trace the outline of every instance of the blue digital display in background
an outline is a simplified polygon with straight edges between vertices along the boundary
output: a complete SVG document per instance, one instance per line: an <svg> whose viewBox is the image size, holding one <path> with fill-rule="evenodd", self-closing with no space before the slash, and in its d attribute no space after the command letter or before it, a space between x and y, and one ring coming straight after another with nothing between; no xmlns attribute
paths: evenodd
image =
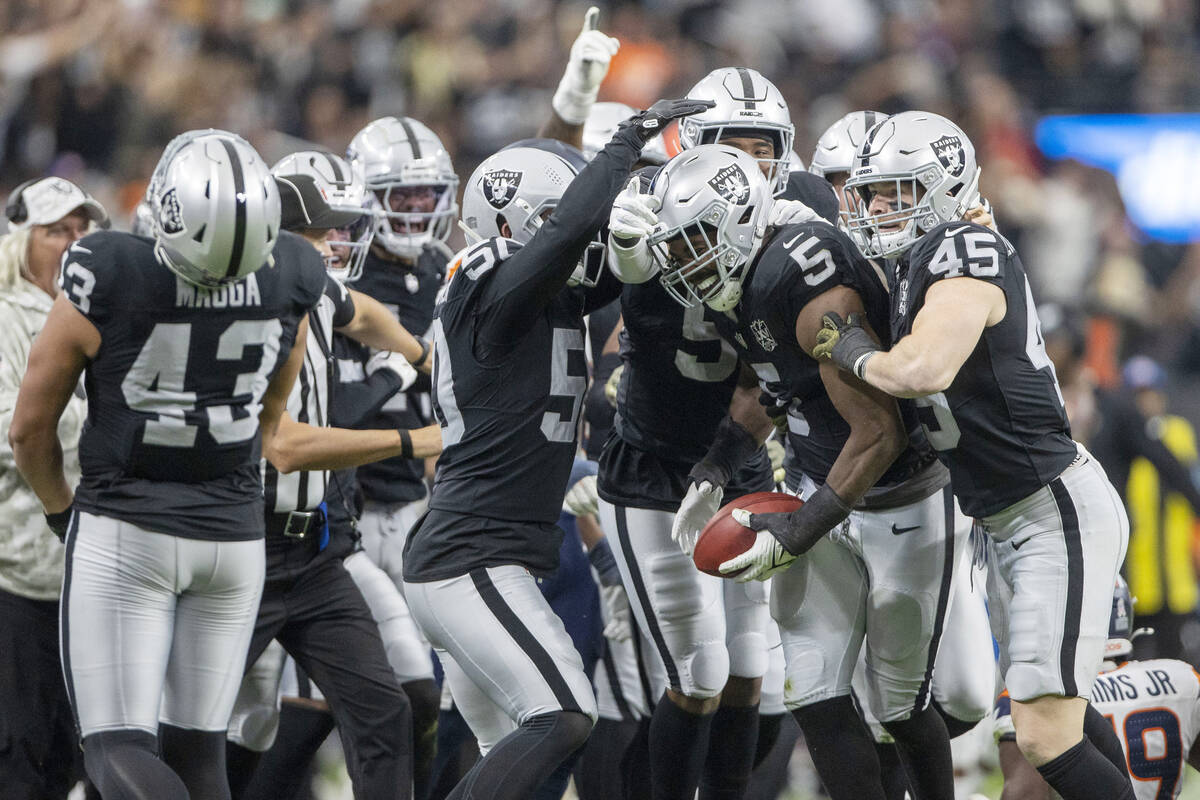
<svg viewBox="0 0 1200 800"><path fill-rule="evenodd" d="M1035 142L1044 155L1051 159L1072 159L1108 171L1115 177L1129 217L1137 227L1150 237L1172 243L1200 242L1200 136L1200 114L1174 114L1142 115L1109 115L1058 116L1042 118L1035 130Z"/></svg>

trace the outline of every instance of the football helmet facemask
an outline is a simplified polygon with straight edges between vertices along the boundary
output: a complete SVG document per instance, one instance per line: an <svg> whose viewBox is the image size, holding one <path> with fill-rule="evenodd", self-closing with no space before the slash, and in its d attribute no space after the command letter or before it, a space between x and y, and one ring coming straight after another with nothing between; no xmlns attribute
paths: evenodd
<svg viewBox="0 0 1200 800"><path fill-rule="evenodd" d="M960 128L948 119L929 112L911 111L889 117L872 128L856 153L851 174L845 185L844 197L850 205L847 230L867 258L898 256L911 246L919 237L939 224L960 219L966 211L980 202L978 188L980 170L976 163L974 147ZM875 184L890 184L887 189L895 192L896 201L890 210L873 215L870 208L872 198L880 189Z"/></svg>
<svg viewBox="0 0 1200 800"><path fill-rule="evenodd" d="M354 136L347 151L347 157L365 181L375 213L375 241L395 257L415 260L426 244L448 238L458 211L456 200L458 181L449 155L437 135L422 123L412 118L383 117L370 123Z"/></svg>
<svg viewBox="0 0 1200 800"><path fill-rule="evenodd" d="M774 149L773 157L756 159L766 170L766 175L773 194L778 195L786 189L790 165L790 154L794 139L794 126L790 118L787 104L777 87L755 70L741 67L724 67L713 71L688 91L688 99L708 100L715 103L713 108L682 119L677 123L680 148L687 150L702 144L714 144L731 137L750 137L765 138L772 142Z"/></svg>
<svg viewBox="0 0 1200 800"><path fill-rule="evenodd" d="M677 302L687 307L705 304L718 311L731 310L741 298L741 272L761 247L773 194L754 157L724 144L698 145L673 158L655 177L649 191L659 199L661 207L657 214L660 225L648 238L649 251L660 272L660 283Z"/></svg>

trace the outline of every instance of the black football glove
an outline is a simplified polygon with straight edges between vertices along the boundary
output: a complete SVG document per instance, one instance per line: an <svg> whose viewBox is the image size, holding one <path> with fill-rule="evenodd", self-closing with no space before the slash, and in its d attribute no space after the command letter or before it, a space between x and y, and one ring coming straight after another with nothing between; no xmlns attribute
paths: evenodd
<svg viewBox="0 0 1200 800"><path fill-rule="evenodd" d="M817 335L817 343L813 351L814 357L831 359L840 369L850 372L860 379L864 379L865 364L880 348L863 326L863 315L859 313L851 313L845 321L836 313L830 312L823 315L823 328Z"/></svg>
<svg viewBox="0 0 1200 800"><path fill-rule="evenodd" d="M715 103L711 101L683 98L679 99L660 99L648 109L632 117L630 121L634 124L639 136L643 142L647 142L662 132L666 125L673 120L692 115L713 107Z"/></svg>
<svg viewBox="0 0 1200 800"><path fill-rule="evenodd" d="M44 513L47 525L60 541L64 542L69 528L73 508L73 504L61 511L53 513Z"/></svg>

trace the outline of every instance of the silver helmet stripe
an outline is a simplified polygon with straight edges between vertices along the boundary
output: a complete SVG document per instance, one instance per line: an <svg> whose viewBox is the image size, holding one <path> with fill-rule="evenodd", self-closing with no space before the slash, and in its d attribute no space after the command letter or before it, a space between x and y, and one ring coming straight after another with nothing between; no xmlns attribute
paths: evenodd
<svg viewBox="0 0 1200 800"><path fill-rule="evenodd" d="M221 136L219 140L225 149L229 159L233 175L235 207L234 234L229 263L225 276L227 280L238 277L245 242L247 210L245 184L241 161L231 140Z"/></svg>

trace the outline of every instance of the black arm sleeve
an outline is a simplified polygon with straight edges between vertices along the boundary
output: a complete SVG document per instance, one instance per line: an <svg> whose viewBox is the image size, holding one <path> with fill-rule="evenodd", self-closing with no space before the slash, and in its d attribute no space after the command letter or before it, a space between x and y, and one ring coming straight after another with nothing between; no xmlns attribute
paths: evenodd
<svg viewBox="0 0 1200 800"><path fill-rule="evenodd" d="M479 308L479 338L490 344L504 344L515 340L525 333L567 282L586 247L608 217L614 200L628 179L632 166L640 155L642 145L632 125L620 129L608 144L568 186L554 211L528 243L506 260L484 289Z"/></svg>
<svg viewBox="0 0 1200 800"><path fill-rule="evenodd" d="M401 389L401 378L393 369L385 368L377 371L363 380L337 384L329 411L330 426L348 428L360 428L366 420L376 416L384 404Z"/></svg>

